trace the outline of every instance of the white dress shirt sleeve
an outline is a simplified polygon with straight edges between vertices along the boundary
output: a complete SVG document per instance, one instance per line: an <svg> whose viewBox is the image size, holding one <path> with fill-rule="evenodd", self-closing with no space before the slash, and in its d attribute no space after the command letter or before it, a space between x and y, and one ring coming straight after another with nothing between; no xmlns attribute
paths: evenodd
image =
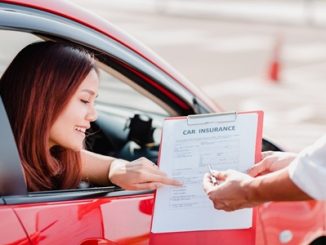
<svg viewBox="0 0 326 245"><path fill-rule="evenodd" d="M292 181L301 189L307 194L313 198L317 200L326 200L326 134L309 147L305 148L298 156L289 166L289 175Z"/></svg>

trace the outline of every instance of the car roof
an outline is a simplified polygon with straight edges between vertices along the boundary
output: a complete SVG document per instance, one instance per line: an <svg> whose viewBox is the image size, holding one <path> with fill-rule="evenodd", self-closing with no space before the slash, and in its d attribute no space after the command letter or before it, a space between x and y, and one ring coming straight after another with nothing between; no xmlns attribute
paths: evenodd
<svg viewBox="0 0 326 245"><path fill-rule="evenodd" d="M201 90L188 81L188 80L162 59L151 50L135 39L108 21L90 12L71 2L64 0L47 1L41 0L0 0L0 2L5 3L34 8L40 10L64 17L71 20L75 21L101 33L111 38L127 47L146 59L147 60L158 67L183 86L189 89L215 111L220 111L221 109L204 95Z"/></svg>

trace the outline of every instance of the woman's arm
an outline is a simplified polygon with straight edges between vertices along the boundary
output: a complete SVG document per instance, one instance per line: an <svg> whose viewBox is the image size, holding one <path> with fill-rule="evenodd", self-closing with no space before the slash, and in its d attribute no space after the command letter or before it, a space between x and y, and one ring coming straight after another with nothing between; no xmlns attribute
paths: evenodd
<svg viewBox="0 0 326 245"><path fill-rule="evenodd" d="M101 186L105 186L110 184L110 182L108 176L109 171L111 166L111 164L115 158L94 153L89 151L83 150L81 151L82 173L82 179L99 185Z"/></svg>
<svg viewBox="0 0 326 245"><path fill-rule="evenodd" d="M104 186L109 184L111 182L125 189L132 190L141 190L156 189L163 184L170 185L179 186L182 184L176 180L170 178L164 173L151 161L145 158L140 158L131 162L102 155L83 150L81 151L82 165L82 178L93 183Z"/></svg>

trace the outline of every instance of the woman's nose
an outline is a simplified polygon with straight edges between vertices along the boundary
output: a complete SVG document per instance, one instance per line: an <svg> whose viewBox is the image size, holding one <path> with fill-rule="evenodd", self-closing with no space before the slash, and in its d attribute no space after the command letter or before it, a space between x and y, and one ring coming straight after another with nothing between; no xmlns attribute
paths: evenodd
<svg viewBox="0 0 326 245"><path fill-rule="evenodd" d="M97 116L97 112L94 106L91 106L90 110L88 111L86 119L90 121L91 122L96 121L98 114Z"/></svg>

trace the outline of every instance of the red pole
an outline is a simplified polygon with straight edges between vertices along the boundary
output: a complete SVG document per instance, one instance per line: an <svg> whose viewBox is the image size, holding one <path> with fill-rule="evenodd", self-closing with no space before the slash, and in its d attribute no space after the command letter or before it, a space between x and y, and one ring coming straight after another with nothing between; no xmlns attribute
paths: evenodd
<svg viewBox="0 0 326 245"><path fill-rule="evenodd" d="M281 62L281 57L280 59L281 53L281 48L282 40L280 36L278 36L275 41L272 52L272 56L268 69L268 78L271 82L275 83L279 83L280 81Z"/></svg>

